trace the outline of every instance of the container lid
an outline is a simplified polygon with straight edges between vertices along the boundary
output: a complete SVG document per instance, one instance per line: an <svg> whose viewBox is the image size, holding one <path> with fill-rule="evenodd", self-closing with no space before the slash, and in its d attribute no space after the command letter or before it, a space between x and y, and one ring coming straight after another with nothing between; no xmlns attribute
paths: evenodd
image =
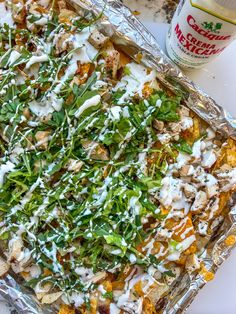
<svg viewBox="0 0 236 314"><path fill-rule="evenodd" d="M236 10L236 0L215 0L215 2L224 7L228 9L235 10Z"/></svg>

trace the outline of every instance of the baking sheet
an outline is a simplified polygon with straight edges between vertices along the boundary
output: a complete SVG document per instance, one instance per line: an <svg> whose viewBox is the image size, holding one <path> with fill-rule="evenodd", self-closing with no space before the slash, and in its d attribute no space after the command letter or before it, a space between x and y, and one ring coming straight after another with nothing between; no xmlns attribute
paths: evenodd
<svg viewBox="0 0 236 314"><path fill-rule="evenodd" d="M78 12L86 14L91 10L97 13L103 11L104 17L98 21L99 28L107 35L109 35L118 46L128 54L135 58L137 54L142 53L142 62L149 67L157 69L159 80L165 85L174 91L181 91L188 106L212 126L216 130L227 137L230 136L236 139L236 120L229 115L223 108L219 107L213 99L204 93L185 76L180 71L164 54L160 49L155 39L147 30L132 14L127 7L116 1L91 0L89 1L69 0L70 4L74 5ZM236 209L234 200L232 198L232 208L229 215L225 220L214 241L212 241L204 254L204 263L209 270L215 272L220 265L230 254L232 247L225 247L224 242L228 235L236 235ZM182 313L190 304L197 293L204 285L205 281L201 275L192 275L184 274L172 290L171 295L167 298L164 313L169 314ZM21 313L45 313L56 312L56 309L51 308L41 307L28 290L22 289L10 275L0 281L0 294L7 298L16 308Z"/></svg>

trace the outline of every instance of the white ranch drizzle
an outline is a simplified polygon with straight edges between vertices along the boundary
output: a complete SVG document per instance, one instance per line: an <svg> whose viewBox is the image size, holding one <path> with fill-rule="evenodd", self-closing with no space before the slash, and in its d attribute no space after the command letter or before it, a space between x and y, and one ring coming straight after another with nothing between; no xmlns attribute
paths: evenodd
<svg viewBox="0 0 236 314"><path fill-rule="evenodd" d="M86 100L79 108L75 113L76 114L74 114L76 118L78 118L82 115L85 110L91 107L97 106L100 102L101 101L101 97L100 95L96 95Z"/></svg>
<svg viewBox="0 0 236 314"><path fill-rule="evenodd" d="M1 164L0 167L0 188L1 188L4 182L4 176L8 173L13 171L15 167L15 164L11 163L13 162L8 161L4 164Z"/></svg>
<svg viewBox="0 0 236 314"><path fill-rule="evenodd" d="M155 70L152 70L148 75L147 72L147 68L134 62L127 64L126 66L130 72L130 74L123 76L121 80L117 84L114 88L114 91L117 91L118 89L125 90L125 92L123 96L119 99L118 104L122 104L123 103L130 97L135 96L133 95L137 93L140 96L142 96L142 91L144 87L145 83L152 82L156 80L156 74Z"/></svg>
<svg viewBox="0 0 236 314"><path fill-rule="evenodd" d="M179 259L182 252L183 252L189 248L196 240L196 239L195 235L191 235L191 236L185 239L176 246L176 251L167 256L167 260L171 261L175 261Z"/></svg>
<svg viewBox="0 0 236 314"><path fill-rule="evenodd" d="M39 56L36 55L31 57L28 62L27 62L25 67L27 68L25 69L28 69L33 65L36 63L39 63L48 61L48 56L47 54L43 54Z"/></svg>
<svg viewBox="0 0 236 314"><path fill-rule="evenodd" d="M0 25L3 26L5 25L3 24L6 24L13 28L15 27L15 26L12 16L11 11L7 10L5 5L4 2L0 2Z"/></svg>

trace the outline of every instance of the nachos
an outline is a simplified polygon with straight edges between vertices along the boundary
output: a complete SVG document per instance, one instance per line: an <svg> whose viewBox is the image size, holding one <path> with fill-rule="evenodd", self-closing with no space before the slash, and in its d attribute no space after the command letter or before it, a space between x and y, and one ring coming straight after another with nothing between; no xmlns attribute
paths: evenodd
<svg viewBox="0 0 236 314"><path fill-rule="evenodd" d="M159 83L157 70L146 67L140 63L140 56L133 60L116 46L109 37L100 30L97 22L100 17L87 12L86 17L79 16L65 1L33 0L6 0L0 4L0 236L3 255L0 261L0 272L3 277L10 269L24 279L25 285L33 290L40 303L55 305L60 314L90 313L111 314L142 314L161 313L174 284L183 273L200 274L207 280L212 279L212 274L207 271L202 259L205 248L220 226L229 210L228 202L236 186L236 146L234 140L224 138L188 109L181 94L174 94Z"/></svg>

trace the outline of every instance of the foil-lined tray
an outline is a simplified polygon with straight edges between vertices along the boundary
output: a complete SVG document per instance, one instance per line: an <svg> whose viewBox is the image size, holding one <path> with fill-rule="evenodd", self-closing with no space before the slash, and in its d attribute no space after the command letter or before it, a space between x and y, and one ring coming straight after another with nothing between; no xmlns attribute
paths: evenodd
<svg viewBox="0 0 236 314"><path fill-rule="evenodd" d="M97 14L103 13L102 17L98 20L97 25L103 33L111 37L114 43L122 50L133 58L142 55L142 63L147 66L157 70L159 80L166 86L173 91L181 92L185 100L187 106L195 112L217 131L226 137L231 137L236 139L236 118L234 118L183 74L166 56L161 50L155 39L149 32L137 19L128 8L121 3L115 0L67 0L69 4L73 6L79 14L88 15L91 11ZM12 274L7 276L0 280L0 295L4 297L8 302L12 304L19 313L36 314L42 314L57 313L56 307L41 306L30 291L22 286L20 278ZM236 200L233 196L230 202L230 211L214 238L208 245L203 255L203 260L207 269L215 273L219 267L230 254L233 248L225 245L225 239L230 235L236 235ZM185 312L200 289L205 285L206 281L200 274L194 275L190 275L186 273L181 276L166 299L165 305L164 314L179 314Z"/></svg>

